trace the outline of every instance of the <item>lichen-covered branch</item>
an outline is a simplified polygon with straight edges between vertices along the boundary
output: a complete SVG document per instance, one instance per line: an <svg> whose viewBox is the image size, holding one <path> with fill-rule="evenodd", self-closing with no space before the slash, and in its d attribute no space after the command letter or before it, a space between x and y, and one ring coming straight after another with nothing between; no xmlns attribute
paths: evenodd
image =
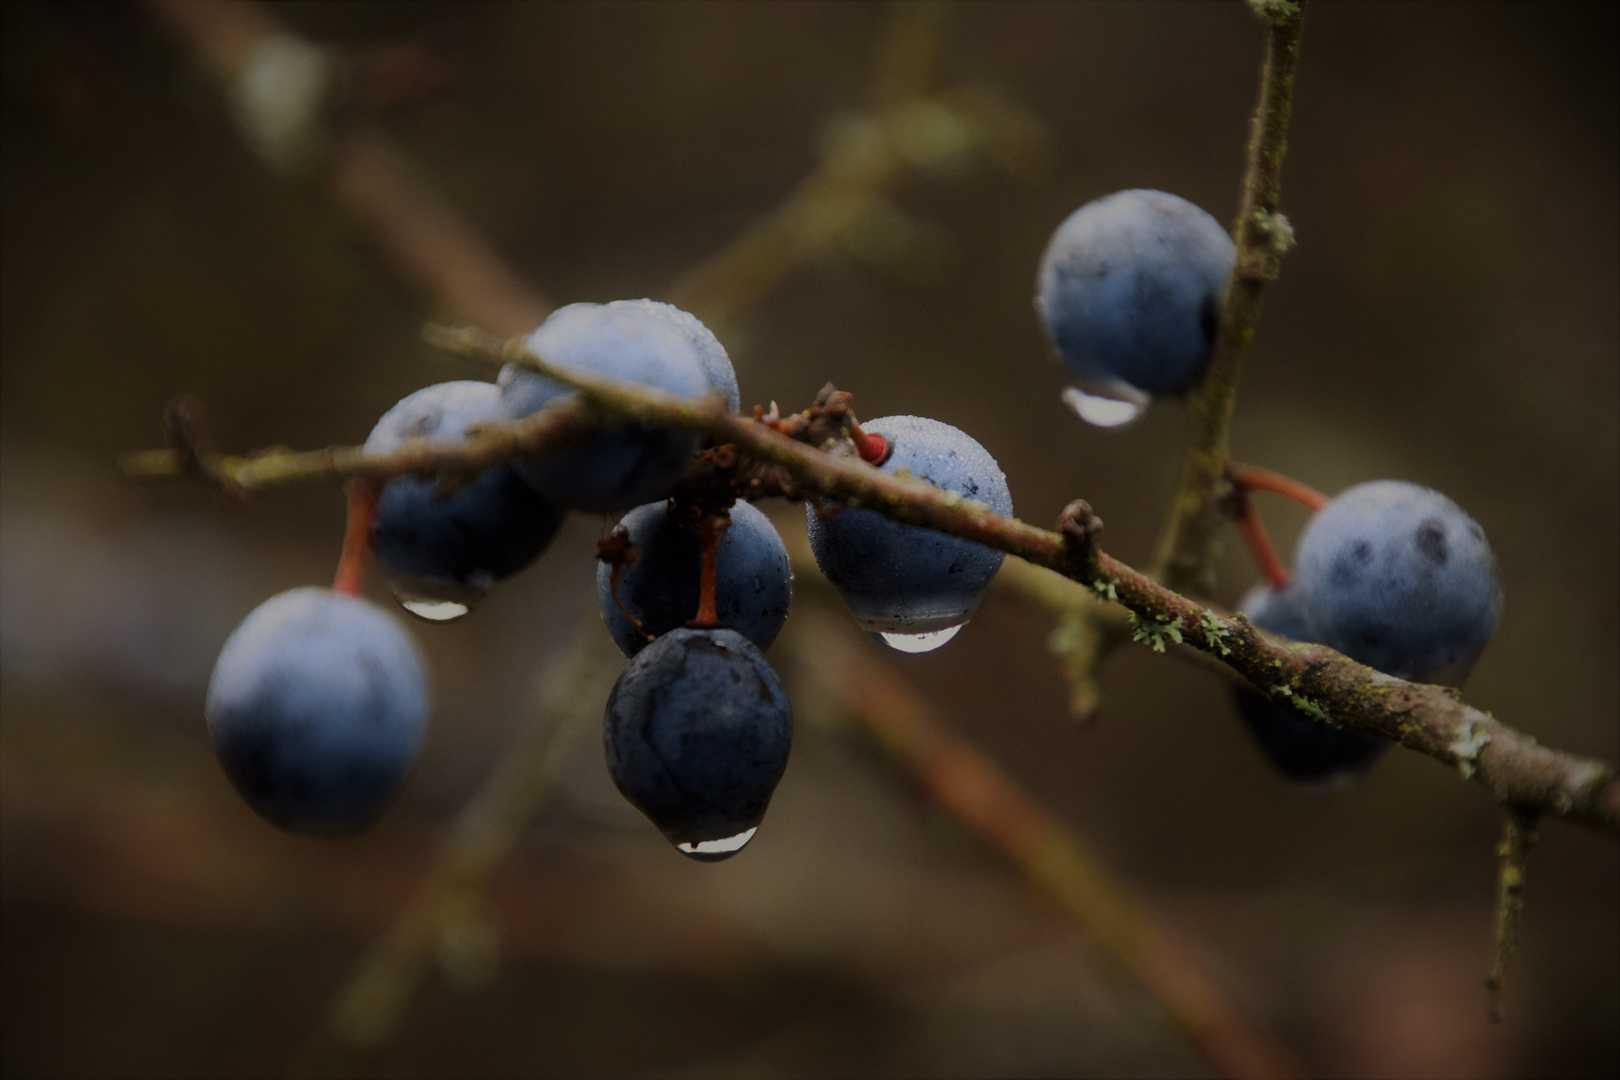
<svg viewBox="0 0 1620 1080"><path fill-rule="evenodd" d="M1244 351L1256 332L1265 287L1278 276L1281 255L1292 242L1292 229L1279 211L1281 169L1285 154L1303 15L1303 3L1267 3L1256 8L1270 27L1257 109L1253 121L1239 211L1233 232L1238 254L1225 296L1212 360L1202 386L1187 399L1192 431L1180 482L1155 562L1155 576L1174 589L1205 595L1210 591L1213 544L1224 522L1217 497L1229 448L1229 432Z"/></svg>
<svg viewBox="0 0 1620 1080"><path fill-rule="evenodd" d="M1504 811L1504 833L1496 853L1500 859L1491 969L1486 982L1488 993L1488 1018L1493 1023L1500 1023L1504 1018L1502 998L1508 964L1518 945L1519 927L1523 911L1523 892L1526 880L1528 854L1536 839L1537 813L1518 807L1507 807Z"/></svg>
<svg viewBox="0 0 1620 1080"><path fill-rule="evenodd" d="M1607 763L1539 746L1535 739L1466 704L1451 689L1406 682L1352 661L1325 646L1294 644L1263 634L1241 615L1226 617L1106 555L1096 544L1102 524L1082 501L1069 506L1058 533L997 514L987 506L909 476L887 473L866 464L819 426L805 426L816 445L808 445L759 420L728 413L717 395L690 400L553 366L527 350L523 338L503 342L475 329L435 329L429 335L439 345L495 363L517 363L576 389L584 405L552 406L542 416L566 416L571 437L588 417L697 430L737 452L730 471L716 469L714 456L700 466L714 471L713 482L730 484L738 473L752 477L741 493L751 499L775 494L828 499L985 544L1070 577L1133 612L1139 639L1190 645L1235 670L1262 692L1321 723L1376 733L1442 761L1487 788L1499 802L1569 818L1620 836L1620 781ZM246 468L250 460L226 473L243 488L298 479L443 470L463 474L473 459L485 464L531 452L531 445L506 430L499 454L480 435L467 447L425 444L411 450L408 465L396 455L367 455L359 450L328 450L309 455L287 454L272 481ZM179 456L172 450L133 456L126 462L141 466L168 454L171 465ZM523 424L548 429L551 421L531 418ZM759 462L776 467L776 473L758 470Z"/></svg>

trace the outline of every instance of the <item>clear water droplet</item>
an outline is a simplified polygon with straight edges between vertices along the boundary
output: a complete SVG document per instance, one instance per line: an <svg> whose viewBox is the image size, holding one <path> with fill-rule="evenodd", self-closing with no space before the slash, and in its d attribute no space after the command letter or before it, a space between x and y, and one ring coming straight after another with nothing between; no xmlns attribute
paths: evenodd
<svg viewBox="0 0 1620 1080"><path fill-rule="evenodd" d="M675 845L682 854L699 861L721 861L734 855L747 845L757 831L757 825L728 838L693 842L679 842Z"/></svg>
<svg viewBox="0 0 1620 1080"><path fill-rule="evenodd" d="M1141 401L1105 396L1089 393L1077 387L1067 387L1061 394L1063 402L1083 420L1093 425L1106 428L1125 425L1137 419L1145 410L1145 401Z"/></svg>
<svg viewBox="0 0 1620 1080"><path fill-rule="evenodd" d="M877 635L884 644L900 652L913 654L933 651L943 646L956 636L967 623L960 624L935 631L918 634L907 634L882 632Z"/></svg>
<svg viewBox="0 0 1620 1080"><path fill-rule="evenodd" d="M427 621L436 622L449 622L460 618L471 612L468 605L452 601L406 600L400 599L400 604L407 611Z"/></svg>
<svg viewBox="0 0 1620 1080"><path fill-rule="evenodd" d="M441 624L455 621L469 614L475 603L485 595L489 586L480 587L476 584L465 585L457 582L391 574L387 579L389 589L403 609L424 621Z"/></svg>

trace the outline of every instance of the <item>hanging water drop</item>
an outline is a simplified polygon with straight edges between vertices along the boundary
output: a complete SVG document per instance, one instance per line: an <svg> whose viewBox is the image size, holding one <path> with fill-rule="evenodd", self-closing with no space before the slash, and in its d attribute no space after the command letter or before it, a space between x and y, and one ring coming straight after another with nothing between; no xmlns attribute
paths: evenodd
<svg viewBox="0 0 1620 1080"><path fill-rule="evenodd" d="M693 842L679 842L675 845L682 854L699 861L721 861L734 855L747 845L758 830L756 826L724 839Z"/></svg>
<svg viewBox="0 0 1620 1080"><path fill-rule="evenodd" d="M935 631L918 634L909 634L882 632L877 635L884 644L900 652L913 654L931 652L943 646L955 637L966 624L966 622Z"/></svg>
<svg viewBox="0 0 1620 1080"><path fill-rule="evenodd" d="M1068 387L1063 390L1061 396L1065 404L1083 420L1095 426L1104 427L1116 427L1135 421L1145 410L1146 402L1091 394L1077 387Z"/></svg>
<svg viewBox="0 0 1620 1080"><path fill-rule="evenodd" d="M485 594L486 589L451 582L397 575L389 575L387 585L401 607L412 615L424 621L440 624L455 621L469 614L475 602Z"/></svg>

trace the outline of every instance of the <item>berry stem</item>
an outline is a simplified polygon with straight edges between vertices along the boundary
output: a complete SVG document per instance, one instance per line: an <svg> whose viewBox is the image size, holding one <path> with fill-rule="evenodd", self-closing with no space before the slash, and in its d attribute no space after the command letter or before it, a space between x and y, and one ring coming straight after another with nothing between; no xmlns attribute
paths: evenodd
<svg viewBox="0 0 1620 1080"><path fill-rule="evenodd" d="M849 434L858 455L862 460L874 466L881 465L889 456L889 446L885 437L877 432L866 433L852 417L849 427Z"/></svg>
<svg viewBox="0 0 1620 1080"><path fill-rule="evenodd" d="M370 548L369 537L380 488L374 482L358 479L351 482L348 488L348 514L343 549L332 586L333 591L350 595L359 595L361 588L366 558Z"/></svg>
<svg viewBox="0 0 1620 1080"><path fill-rule="evenodd" d="M730 516L705 515L702 526L703 548L700 587L700 602L697 614L687 625L697 629L712 629L724 627L717 614L716 599L716 586L718 550L722 538L730 523Z"/></svg>
<svg viewBox="0 0 1620 1080"><path fill-rule="evenodd" d="M1291 499L1314 513L1319 512L1332 500L1320 492L1290 477L1261 467L1247 466L1228 461L1226 467L1227 478L1239 492L1266 491Z"/></svg>
<svg viewBox="0 0 1620 1080"><path fill-rule="evenodd" d="M1292 573L1279 556L1245 489L1240 486L1234 490L1235 521L1270 589L1277 591L1287 588L1292 582Z"/></svg>

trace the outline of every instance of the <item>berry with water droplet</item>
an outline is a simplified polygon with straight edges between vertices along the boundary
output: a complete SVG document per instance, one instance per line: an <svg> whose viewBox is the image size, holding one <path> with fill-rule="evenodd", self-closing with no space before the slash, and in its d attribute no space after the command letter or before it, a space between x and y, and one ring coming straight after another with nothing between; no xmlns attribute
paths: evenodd
<svg viewBox="0 0 1620 1080"><path fill-rule="evenodd" d="M651 301L637 300L600 304L577 303L556 310L528 339L528 347L550 364L585 374L635 383L684 398L697 398L711 388L701 356L686 327L677 325ZM665 497L689 464L700 439L695 432L627 423L606 428L580 444L545 456L520 460L513 466L537 491L565 506L591 512L614 513ZM535 372L508 365L499 378L505 408L512 419L524 418L570 392L566 386Z"/></svg>
<svg viewBox="0 0 1620 1080"><path fill-rule="evenodd" d="M1311 520L1299 545L1296 586L1312 638L1378 670L1400 677L1460 686L1494 633L1503 605L1496 560L1482 528L1447 496L1412 483L1386 480L1360 484L1340 494Z"/></svg>
<svg viewBox="0 0 1620 1080"><path fill-rule="evenodd" d="M598 562L597 590L601 614L612 636L626 656L635 656L650 640L689 623L699 610L703 543L697 529L675 520L665 502L641 506L624 517L618 528L633 547L635 560L621 568L615 593L612 565ZM771 521L752 505L739 499L730 509L731 521L720 538L715 569L715 605L719 621L765 650L774 642L786 619L791 599L792 577L788 555Z"/></svg>
<svg viewBox="0 0 1620 1080"><path fill-rule="evenodd" d="M317 835L348 835L365 828L380 815L413 766L423 741L428 710L427 688L419 659L411 640L388 614L358 597L319 588L298 588L275 596L255 609L229 637L215 666L208 690L206 714L211 743L228 777L255 811L283 829Z"/></svg>
<svg viewBox="0 0 1620 1080"><path fill-rule="evenodd" d="M498 581L524 568L547 548L562 525L564 510L532 489L509 466L492 467L458 489L445 493L437 480L405 476L388 481L379 495L370 529L370 547L388 576L390 587L405 608L428 621L446 621L463 614ZM507 421L498 386L484 382L460 381L429 386L404 398L380 419L365 443L367 452L389 453L413 440L460 441L478 425Z"/></svg>
<svg viewBox="0 0 1620 1080"><path fill-rule="evenodd" d="M1217 221L1199 207L1176 196L1153 190L1126 190L1095 200L1075 211L1056 229L1041 260L1036 309L1080 396L1066 398L1082 417L1106 427L1133 419L1152 397L1170 396L1190 389L1200 381L1211 357L1224 289L1235 259L1235 245Z"/></svg>
<svg viewBox="0 0 1620 1080"><path fill-rule="evenodd" d="M847 508L824 520L813 506L807 505L808 536L819 568L838 589L863 629L884 635L911 637L931 635L961 626L972 616L986 587L1002 563L1002 552L930 529L902 524L868 509ZM865 430L885 436L891 451L880 467L887 474L902 470L937 487L983 503L998 514L1012 515L1013 507L1006 479L993 457L976 440L946 423L919 417L895 415L865 423ZM929 642L936 648L950 638L944 635Z"/></svg>
<svg viewBox="0 0 1620 1080"><path fill-rule="evenodd" d="M604 720L604 745L610 773L619 789L685 855L705 862L729 858L751 839L784 772L791 744L791 710L780 681L759 650L736 631L680 628L665 634L639 652L622 673L609 699Z"/></svg>

